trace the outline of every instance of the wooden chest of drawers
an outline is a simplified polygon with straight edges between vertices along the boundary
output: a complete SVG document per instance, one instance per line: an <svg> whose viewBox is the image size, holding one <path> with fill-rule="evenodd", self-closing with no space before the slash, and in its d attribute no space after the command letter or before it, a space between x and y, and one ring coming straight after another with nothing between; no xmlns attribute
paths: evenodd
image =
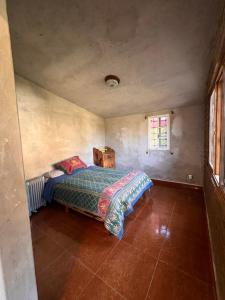
<svg viewBox="0 0 225 300"><path fill-rule="evenodd" d="M94 164L101 167L108 168L115 168L115 151L109 147L105 147L105 148L100 150L100 149L93 148L93 156Z"/></svg>

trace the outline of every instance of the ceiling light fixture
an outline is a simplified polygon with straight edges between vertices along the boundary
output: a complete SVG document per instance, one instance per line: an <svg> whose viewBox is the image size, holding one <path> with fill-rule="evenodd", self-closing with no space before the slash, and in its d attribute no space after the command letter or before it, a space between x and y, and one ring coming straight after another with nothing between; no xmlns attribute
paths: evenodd
<svg viewBox="0 0 225 300"><path fill-rule="evenodd" d="M119 77L118 77L115 75L107 75L105 78L105 82L107 86L111 87L115 87L119 85L120 81Z"/></svg>

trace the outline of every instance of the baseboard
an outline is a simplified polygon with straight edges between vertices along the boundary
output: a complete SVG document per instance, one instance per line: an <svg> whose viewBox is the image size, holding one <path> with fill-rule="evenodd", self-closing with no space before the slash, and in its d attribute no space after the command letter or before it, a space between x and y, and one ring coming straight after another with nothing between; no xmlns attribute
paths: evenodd
<svg viewBox="0 0 225 300"><path fill-rule="evenodd" d="M156 179L151 179L155 185L159 185L171 187L178 188L185 188L192 189L196 190L203 191L203 187L201 185L191 184L180 182L171 181Z"/></svg>

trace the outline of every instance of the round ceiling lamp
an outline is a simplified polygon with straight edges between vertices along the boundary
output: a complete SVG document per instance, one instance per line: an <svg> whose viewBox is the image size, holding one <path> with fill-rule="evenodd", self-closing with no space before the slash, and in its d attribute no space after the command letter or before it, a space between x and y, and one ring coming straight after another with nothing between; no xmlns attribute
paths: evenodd
<svg viewBox="0 0 225 300"><path fill-rule="evenodd" d="M105 82L107 86L111 87L115 87L119 85L120 81L119 77L118 77L115 75L107 75L105 78Z"/></svg>

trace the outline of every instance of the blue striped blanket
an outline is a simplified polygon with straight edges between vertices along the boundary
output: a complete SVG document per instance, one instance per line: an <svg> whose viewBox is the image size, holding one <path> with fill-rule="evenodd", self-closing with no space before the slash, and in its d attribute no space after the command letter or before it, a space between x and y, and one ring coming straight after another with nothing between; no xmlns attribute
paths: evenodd
<svg viewBox="0 0 225 300"><path fill-rule="evenodd" d="M125 216L126 216L133 211L133 206L146 190L150 188L153 184L152 182L144 172L131 172L124 170L107 169L94 166L77 170L71 175L65 175L52 179L48 180L45 186L43 195L44 199L50 202L54 200L71 207L77 208L101 217L107 230L120 239L123 237L123 225Z"/></svg>

